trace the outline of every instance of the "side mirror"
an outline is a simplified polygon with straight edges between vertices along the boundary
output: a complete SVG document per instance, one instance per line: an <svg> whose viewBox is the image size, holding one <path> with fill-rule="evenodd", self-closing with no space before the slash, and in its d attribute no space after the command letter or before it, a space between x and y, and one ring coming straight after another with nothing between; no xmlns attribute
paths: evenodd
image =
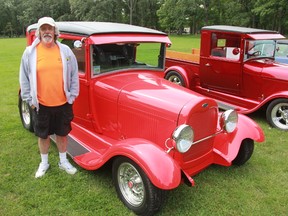
<svg viewBox="0 0 288 216"><path fill-rule="evenodd" d="M82 47L82 42L80 40L76 40L73 44L74 48L78 49Z"/></svg>
<svg viewBox="0 0 288 216"><path fill-rule="evenodd" d="M238 55L240 51L239 48L234 48L232 52L234 56L235 55Z"/></svg>

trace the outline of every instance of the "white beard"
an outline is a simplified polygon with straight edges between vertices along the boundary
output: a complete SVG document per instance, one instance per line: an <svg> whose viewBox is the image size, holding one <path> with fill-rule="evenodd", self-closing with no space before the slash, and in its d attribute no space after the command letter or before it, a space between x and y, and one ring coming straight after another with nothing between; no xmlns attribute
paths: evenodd
<svg viewBox="0 0 288 216"><path fill-rule="evenodd" d="M46 43L50 43L54 40L53 39L52 35L43 35L42 40Z"/></svg>

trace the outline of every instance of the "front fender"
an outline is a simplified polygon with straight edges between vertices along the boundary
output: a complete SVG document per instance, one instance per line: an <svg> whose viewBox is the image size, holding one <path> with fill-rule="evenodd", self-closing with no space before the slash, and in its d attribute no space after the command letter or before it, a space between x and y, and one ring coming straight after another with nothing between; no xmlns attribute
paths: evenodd
<svg viewBox="0 0 288 216"><path fill-rule="evenodd" d="M257 123L245 115L239 114L238 119L238 125L236 131L230 134L224 133L222 133L215 137L215 143L213 151L214 151L215 155L214 159L214 163L226 166L231 166L232 162L236 157L239 151L242 141L247 138L253 140L257 142L263 142L265 139L264 133Z"/></svg>
<svg viewBox="0 0 288 216"><path fill-rule="evenodd" d="M112 147L110 153L110 157L120 156L121 155L129 158L138 164L143 170L146 174L150 180L156 187L167 190L172 189L178 187L181 182L181 169L171 156L167 154L164 150L147 140L139 139L133 138L135 139L128 139L120 141L118 144Z"/></svg>

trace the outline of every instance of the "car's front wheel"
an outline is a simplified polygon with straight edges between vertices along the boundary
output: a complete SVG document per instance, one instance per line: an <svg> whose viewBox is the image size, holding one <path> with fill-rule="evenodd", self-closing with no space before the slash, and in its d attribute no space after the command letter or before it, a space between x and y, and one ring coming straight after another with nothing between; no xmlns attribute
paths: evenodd
<svg viewBox="0 0 288 216"><path fill-rule="evenodd" d="M248 139L248 138L242 141L239 151L236 157L232 162L233 165L237 165L240 166L246 163L251 157L253 153L254 149L254 141L252 139Z"/></svg>
<svg viewBox="0 0 288 216"><path fill-rule="evenodd" d="M19 96L18 104L19 112L22 124L24 128L32 132L34 131L32 115L33 110L32 109L26 102L22 100L21 96Z"/></svg>
<svg viewBox="0 0 288 216"><path fill-rule="evenodd" d="M113 180L118 196L125 205L131 210L138 215L154 215L162 207L164 200L164 191L154 186L144 172L136 163L129 159L124 157L119 157L113 162L113 166L112 170Z"/></svg>
<svg viewBox="0 0 288 216"><path fill-rule="evenodd" d="M271 102L267 108L266 113L266 117L269 124L273 127L277 128L281 130L288 130L288 99L281 98L283 99L277 99Z"/></svg>

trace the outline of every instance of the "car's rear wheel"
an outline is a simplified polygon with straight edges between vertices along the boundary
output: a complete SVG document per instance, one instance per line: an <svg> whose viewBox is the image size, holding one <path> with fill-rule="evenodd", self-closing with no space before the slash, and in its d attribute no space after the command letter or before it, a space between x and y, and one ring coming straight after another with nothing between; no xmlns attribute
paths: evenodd
<svg viewBox="0 0 288 216"><path fill-rule="evenodd" d="M240 166L246 163L251 157L253 153L254 149L254 141L251 139L244 139L241 144L239 151L236 157L232 162L233 165L237 165Z"/></svg>
<svg viewBox="0 0 288 216"><path fill-rule="evenodd" d="M22 100L21 96L19 96L18 104L19 112L22 124L24 128L32 132L34 131L33 124L32 113L33 111L31 107L26 102Z"/></svg>
<svg viewBox="0 0 288 216"><path fill-rule="evenodd" d="M174 71L170 71L166 74L165 79L166 79L178 85L183 86L185 87L185 83L183 77L178 72Z"/></svg>
<svg viewBox="0 0 288 216"><path fill-rule="evenodd" d="M153 215L162 207L164 200L164 191L154 186L144 172L136 163L129 159L124 157L118 157L113 163L113 171L112 169L113 180L118 196L125 205L131 210L138 215Z"/></svg>
<svg viewBox="0 0 288 216"><path fill-rule="evenodd" d="M288 130L288 99L283 99L277 99L272 101L267 108L266 113L266 117L269 124L273 127L283 130Z"/></svg>

